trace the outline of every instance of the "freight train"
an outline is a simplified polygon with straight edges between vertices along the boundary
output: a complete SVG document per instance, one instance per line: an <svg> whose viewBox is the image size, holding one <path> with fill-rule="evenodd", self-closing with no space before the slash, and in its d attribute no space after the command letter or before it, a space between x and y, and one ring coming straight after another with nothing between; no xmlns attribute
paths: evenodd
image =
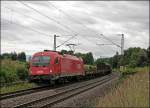
<svg viewBox="0 0 150 108"><path fill-rule="evenodd" d="M111 68L108 64L102 63L100 63L95 66L85 66L83 62L82 58L77 57L72 55L66 54L61 54L60 52L48 50L45 50L42 52L35 53L30 61L29 74L29 80L30 82L43 81L47 81L51 82L51 83L59 80L66 79L80 78L84 78L88 76L106 75L107 74L111 73Z"/></svg>

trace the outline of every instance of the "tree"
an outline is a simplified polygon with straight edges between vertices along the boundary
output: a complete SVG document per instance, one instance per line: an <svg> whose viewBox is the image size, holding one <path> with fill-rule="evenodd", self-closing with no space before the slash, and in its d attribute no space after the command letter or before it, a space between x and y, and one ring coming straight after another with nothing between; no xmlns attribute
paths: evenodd
<svg viewBox="0 0 150 108"><path fill-rule="evenodd" d="M94 61L93 54L90 52L85 55L86 64L93 65L94 63Z"/></svg>
<svg viewBox="0 0 150 108"><path fill-rule="evenodd" d="M147 54L145 50L143 49L141 49L138 55L139 55L137 59L137 66L143 66L147 65L148 60L147 59Z"/></svg>
<svg viewBox="0 0 150 108"><path fill-rule="evenodd" d="M73 55L74 52L70 50L70 51L67 52L68 54Z"/></svg>
<svg viewBox="0 0 150 108"><path fill-rule="evenodd" d="M119 53L117 51L115 57L114 55L112 59L113 63L112 66L114 67L112 68L117 68L118 67L119 57Z"/></svg>
<svg viewBox="0 0 150 108"><path fill-rule="evenodd" d="M13 60L17 60L17 54L18 53L14 52L12 53L11 54L11 59Z"/></svg>
<svg viewBox="0 0 150 108"><path fill-rule="evenodd" d="M25 52L20 52L22 53L18 53L18 57L17 57L19 61L24 61L22 62L26 61L26 56Z"/></svg>
<svg viewBox="0 0 150 108"><path fill-rule="evenodd" d="M63 54L67 54L69 52L66 50L61 50L60 54L61 52L62 56Z"/></svg>
<svg viewBox="0 0 150 108"><path fill-rule="evenodd" d="M11 54L9 53L6 53L2 54L2 59L11 59Z"/></svg>
<svg viewBox="0 0 150 108"><path fill-rule="evenodd" d="M150 46L149 46L146 51L147 53L147 61L150 66Z"/></svg>

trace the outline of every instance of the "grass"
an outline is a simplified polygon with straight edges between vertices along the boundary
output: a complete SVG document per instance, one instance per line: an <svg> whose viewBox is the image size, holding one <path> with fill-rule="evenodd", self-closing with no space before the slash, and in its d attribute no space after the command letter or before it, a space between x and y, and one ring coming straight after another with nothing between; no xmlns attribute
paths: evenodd
<svg viewBox="0 0 150 108"><path fill-rule="evenodd" d="M16 81L26 80L28 76L28 70L26 64L26 62L15 61L7 59L3 59L2 61L1 59L1 63L0 76L0 82L1 86L6 84L7 83L18 82Z"/></svg>
<svg viewBox="0 0 150 108"><path fill-rule="evenodd" d="M100 98L96 107L150 107L149 102L149 75L148 68L146 67L142 68L135 68L134 72L135 71L137 71L137 73L129 76L125 79L122 82L122 83L117 86L116 86L107 94L103 97Z"/></svg>
<svg viewBox="0 0 150 108"><path fill-rule="evenodd" d="M33 83L29 83L25 82L23 83L21 83L13 85L2 87L0 89L0 93L2 94L6 93L13 92L20 90L23 90L31 88L38 86Z"/></svg>
<svg viewBox="0 0 150 108"><path fill-rule="evenodd" d="M36 85L32 83L28 83L24 81L27 80L28 76L27 62L26 64L26 62L22 62L15 60L14 61L9 59L4 59L2 60L1 61L0 77L0 93L5 93L12 92L25 89L31 88L35 86Z"/></svg>

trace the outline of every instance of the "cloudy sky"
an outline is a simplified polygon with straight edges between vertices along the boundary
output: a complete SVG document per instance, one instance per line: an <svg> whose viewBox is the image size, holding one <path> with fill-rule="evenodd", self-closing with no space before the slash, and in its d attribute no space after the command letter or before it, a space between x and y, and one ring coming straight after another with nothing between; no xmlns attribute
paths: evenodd
<svg viewBox="0 0 150 108"><path fill-rule="evenodd" d="M1 4L1 53L10 52L16 51L17 52L25 51L27 55L31 55L36 52L41 51L45 49L53 49L53 40L54 34L61 36L57 38L57 46L68 40L65 44L64 44L56 49L59 51L63 49L68 50L70 49L65 45L70 43L77 44L75 48L75 52L81 52L83 53L92 52L95 58L100 57L109 57L114 55L117 50L120 54L120 48L114 45L109 45L113 42L119 45L121 44L121 34L124 34L125 40L125 45L124 49L131 47L136 47L147 48L149 44L149 1L24 1L20 2L16 1L2 1ZM107 44L105 45L97 45L99 44ZM106 40L103 36L107 37Z"/></svg>

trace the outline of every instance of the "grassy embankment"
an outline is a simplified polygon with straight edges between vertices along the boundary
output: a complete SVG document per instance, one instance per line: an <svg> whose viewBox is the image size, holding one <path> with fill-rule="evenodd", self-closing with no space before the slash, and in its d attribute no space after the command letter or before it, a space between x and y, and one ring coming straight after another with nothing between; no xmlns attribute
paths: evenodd
<svg viewBox="0 0 150 108"><path fill-rule="evenodd" d="M2 60L1 59L1 63L0 78L0 85L1 83L0 93L4 93L13 92L19 90L30 88L34 87L35 85L35 84L24 82L27 78L28 76L28 70L26 64L26 62L14 61L6 59ZM21 83L14 84L14 82L19 82Z"/></svg>
<svg viewBox="0 0 150 108"><path fill-rule="evenodd" d="M145 68L126 69L125 71L122 71L124 77L124 75L128 75L130 76L128 76L122 80L121 81L116 87L112 88L111 92L107 94L103 97L100 98L98 104L97 103L96 107L149 107L149 71L147 67L143 67ZM136 73L134 74L131 73ZM128 74L133 74L131 75Z"/></svg>

